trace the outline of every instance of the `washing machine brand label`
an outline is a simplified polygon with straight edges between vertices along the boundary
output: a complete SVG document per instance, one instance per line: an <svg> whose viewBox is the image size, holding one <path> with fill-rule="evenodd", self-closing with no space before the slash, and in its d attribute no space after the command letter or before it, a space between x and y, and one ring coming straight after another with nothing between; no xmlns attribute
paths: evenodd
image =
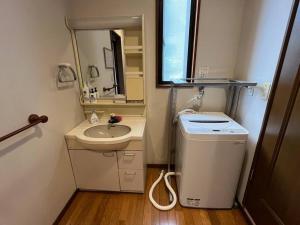
<svg viewBox="0 0 300 225"><path fill-rule="evenodd" d="M187 199L187 204L194 207L199 207L200 205L200 199L188 198Z"/></svg>

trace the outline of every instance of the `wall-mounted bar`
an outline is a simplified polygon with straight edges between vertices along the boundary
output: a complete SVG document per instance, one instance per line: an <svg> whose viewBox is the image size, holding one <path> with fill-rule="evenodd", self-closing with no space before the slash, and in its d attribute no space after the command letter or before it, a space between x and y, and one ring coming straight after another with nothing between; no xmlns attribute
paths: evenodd
<svg viewBox="0 0 300 225"><path fill-rule="evenodd" d="M1 142L11 137L16 135L17 134L30 128L40 123L46 123L48 121L48 117L44 115L40 116L39 116L35 114L31 114L28 118L28 120L29 124L23 127L8 134L1 137L0 138L0 142Z"/></svg>

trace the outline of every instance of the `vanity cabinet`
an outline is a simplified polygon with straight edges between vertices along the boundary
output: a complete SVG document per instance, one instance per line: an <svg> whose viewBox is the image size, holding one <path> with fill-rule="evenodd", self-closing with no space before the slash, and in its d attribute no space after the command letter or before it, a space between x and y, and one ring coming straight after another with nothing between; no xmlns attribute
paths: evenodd
<svg viewBox="0 0 300 225"><path fill-rule="evenodd" d="M117 137L118 143L116 145L114 138L105 138L105 142L101 143L101 138L95 138L98 142L91 146L85 142L88 141L93 142L92 138L84 136L85 131L93 127L87 120L84 121L65 135L66 141L70 156L73 171L77 187L82 190L117 191L143 193L145 189L146 169L146 151L145 147L146 139L146 134L145 130L146 122L145 118L141 117L125 117L125 115L119 125L129 126L131 130L126 137L124 134L124 145L119 145L122 141L123 136ZM101 125L106 124L107 118L102 118ZM106 143L109 150L101 150ZM89 148L96 149L97 150L89 150Z"/></svg>
<svg viewBox="0 0 300 225"><path fill-rule="evenodd" d="M130 150L126 151L120 151L104 152L88 150L69 150L74 174L77 186L79 189L90 190L120 191L129 192L144 192L145 180L145 174L144 151L134 151Z"/></svg>
<svg viewBox="0 0 300 225"><path fill-rule="evenodd" d="M73 171L78 189L97 190L101 190L120 191L118 168L117 156L116 152L100 152L88 150L69 150L72 163Z"/></svg>
<svg viewBox="0 0 300 225"><path fill-rule="evenodd" d="M79 189L88 190L120 191L129 192L137 192L144 193L146 171L144 151L142 150L130 150L120 151L104 152L88 150L69 150L74 174L77 186Z"/></svg>

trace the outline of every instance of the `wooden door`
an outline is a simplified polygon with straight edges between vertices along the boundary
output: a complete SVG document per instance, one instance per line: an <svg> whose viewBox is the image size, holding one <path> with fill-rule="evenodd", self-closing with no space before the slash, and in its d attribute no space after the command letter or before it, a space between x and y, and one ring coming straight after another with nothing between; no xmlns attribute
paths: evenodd
<svg viewBox="0 0 300 225"><path fill-rule="evenodd" d="M298 9L299 1L295 1L295 3L292 15L277 73L275 79L262 130L258 144L250 178L248 184L244 203L247 210L257 225L300 225L300 94L299 90L300 78L300 10Z"/></svg>

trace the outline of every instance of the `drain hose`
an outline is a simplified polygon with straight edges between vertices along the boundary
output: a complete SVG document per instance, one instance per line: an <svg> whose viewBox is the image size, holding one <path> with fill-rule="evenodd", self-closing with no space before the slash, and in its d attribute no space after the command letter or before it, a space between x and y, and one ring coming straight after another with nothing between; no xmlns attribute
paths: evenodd
<svg viewBox="0 0 300 225"><path fill-rule="evenodd" d="M176 194L174 190L171 186L168 180L168 177L172 175L175 175L175 172L169 172L165 174L165 177L164 174L164 170L162 170L159 177L152 185L149 192L149 198L154 207L160 210L162 210L164 211L172 209L176 204L177 200L177 198ZM164 206L160 205L154 200L153 195L153 191L154 189L161 180L163 176L165 181L165 183L173 198L173 200L171 203L171 204Z"/></svg>

